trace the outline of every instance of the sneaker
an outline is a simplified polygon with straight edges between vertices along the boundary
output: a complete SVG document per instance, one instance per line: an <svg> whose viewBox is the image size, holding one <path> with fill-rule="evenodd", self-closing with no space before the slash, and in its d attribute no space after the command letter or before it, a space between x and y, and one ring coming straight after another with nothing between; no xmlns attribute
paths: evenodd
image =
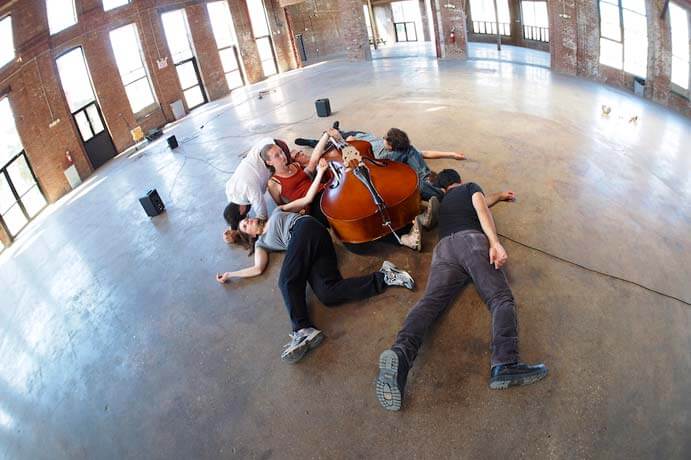
<svg viewBox="0 0 691 460"><path fill-rule="evenodd" d="M398 411L401 407L408 371L408 366L406 360L400 352L396 350L389 349L384 351L379 358L379 374L375 384L375 391L377 399L383 408L390 411Z"/></svg>
<svg viewBox="0 0 691 460"><path fill-rule="evenodd" d="M422 224L425 229L429 229L433 228L437 225L439 208L440 205L439 200L436 196L432 196L428 201L427 209L424 212L422 220Z"/></svg>
<svg viewBox="0 0 691 460"><path fill-rule="evenodd" d="M314 328L310 327L308 328L304 328L290 334L291 342L285 345L280 358L285 362L292 364L297 362L304 357L307 352L312 349L317 347L322 341L324 337L323 332Z"/></svg>
<svg viewBox="0 0 691 460"><path fill-rule="evenodd" d="M384 274L384 280L386 285L391 286L402 286L411 290L414 288L414 281L411 275L405 271L399 269L389 261L384 261L379 271Z"/></svg>
<svg viewBox="0 0 691 460"><path fill-rule="evenodd" d="M529 365L522 363L514 363L516 364L496 365L491 368L491 376L489 385L491 389L504 389L515 386L527 385L538 381L544 378L547 374L548 370L544 364Z"/></svg>
<svg viewBox="0 0 691 460"><path fill-rule="evenodd" d="M318 144L318 141L313 139L296 138L294 141L295 144L299 146L307 146L313 148Z"/></svg>
<svg viewBox="0 0 691 460"><path fill-rule="evenodd" d="M422 247L422 232L420 227L423 214L419 214L413 221L413 225L409 233L401 237L401 244L415 251L420 252Z"/></svg>

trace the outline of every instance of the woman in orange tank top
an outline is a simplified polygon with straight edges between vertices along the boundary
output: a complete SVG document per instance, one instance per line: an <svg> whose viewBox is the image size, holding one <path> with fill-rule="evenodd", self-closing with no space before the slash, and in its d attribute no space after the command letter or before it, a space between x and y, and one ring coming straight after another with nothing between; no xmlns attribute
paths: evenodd
<svg viewBox="0 0 691 460"><path fill-rule="evenodd" d="M311 204L304 199L311 184L317 167L329 138L328 131L321 138L311 155L308 164L303 168L299 163L295 162L278 146L270 145L261 150L260 154L267 166L272 172L268 185L268 191L278 206L285 211L289 211L310 214L323 224L328 227L328 221L321 211L320 204L321 193L326 185L320 185L318 194Z"/></svg>

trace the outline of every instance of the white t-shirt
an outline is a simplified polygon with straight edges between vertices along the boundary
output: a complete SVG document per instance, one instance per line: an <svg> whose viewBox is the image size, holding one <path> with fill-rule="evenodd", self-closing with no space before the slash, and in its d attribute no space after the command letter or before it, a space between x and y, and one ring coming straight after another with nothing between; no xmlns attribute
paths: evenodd
<svg viewBox="0 0 691 460"><path fill-rule="evenodd" d="M263 138L254 144L246 156L240 163L231 177L227 182L225 188L226 195L228 202L244 205L251 205L254 213L258 218L265 219L268 217L267 207L264 197L271 174L260 156L260 152L263 147L268 144L273 144L273 139L269 138Z"/></svg>

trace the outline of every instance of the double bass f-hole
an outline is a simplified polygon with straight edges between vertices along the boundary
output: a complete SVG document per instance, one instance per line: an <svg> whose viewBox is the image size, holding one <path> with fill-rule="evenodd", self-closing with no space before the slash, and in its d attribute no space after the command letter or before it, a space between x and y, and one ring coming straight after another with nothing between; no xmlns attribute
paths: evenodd
<svg viewBox="0 0 691 460"><path fill-rule="evenodd" d="M359 164L353 169L353 173L367 189L370 194L375 205L382 219L382 226L389 228L400 244L401 240L391 225L391 219L386 205L383 199L373 184L370 176L370 172L362 159Z"/></svg>

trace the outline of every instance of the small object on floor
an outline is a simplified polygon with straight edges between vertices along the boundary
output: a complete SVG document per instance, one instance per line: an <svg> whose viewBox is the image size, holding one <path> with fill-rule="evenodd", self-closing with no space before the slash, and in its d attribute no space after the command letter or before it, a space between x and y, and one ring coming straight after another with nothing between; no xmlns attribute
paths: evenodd
<svg viewBox="0 0 691 460"><path fill-rule="evenodd" d="M405 271L399 269L392 263L388 261L384 261L379 271L384 274L384 281L387 286L402 286L411 290L414 288L414 281L410 274Z"/></svg>
<svg viewBox="0 0 691 460"><path fill-rule="evenodd" d="M176 149L179 145L175 135L174 137L174 135L167 138L167 142L170 149Z"/></svg>
<svg viewBox="0 0 691 460"><path fill-rule="evenodd" d="M636 123L638 120L638 116L636 116L638 115L634 116L629 119L629 123Z"/></svg>
<svg viewBox="0 0 691 460"><path fill-rule="evenodd" d="M608 116L611 112L611 107L606 105L602 105L601 110L602 108L602 115L604 116Z"/></svg>
<svg viewBox="0 0 691 460"><path fill-rule="evenodd" d="M289 343L284 346L284 350L281 355L281 359L285 362L293 364L302 359L308 351L317 347L322 341L324 337L323 333L319 330L312 327L301 329L290 334L291 340Z"/></svg>
<svg viewBox="0 0 691 460"><path fill-rule="evenodd" d="M258 94L258 99L262 99L265 96L269 95L271 92L271 90L260 90Z"/></svg>
<svg viewBox="0 0 691 460"><path fill-rule="evenodd" d="M518 386L532 384L544 378L547 374L548 370L544 364L529 365L524 363L514 363L516 364L499 365L493 366L491 370L490 384L489 385L491 389L506 389L513 386Z"/></svg>
<svg viewBox="0 0 691 460"><path fill-rule="evenodd" d="M154 129L149 129L145 137L150 142L162 136L163 133L161 129L156 128Z"/></svg>
<svg viewBox="0 0 691 460"><path fill-rule="evenodd" d="M331 111L330 102L328 98L322 98L324 99L319 99L315 101L315 105L318 117L327 117L331 115Z"/></svg>
<svg viewBox="0 0 691 460"><path fill-rule="evenodd" d="M149 217L154 217L160 214L165 210L165 206L155 188L147 192L146 196L139 199L142 206Z"/></svg>

